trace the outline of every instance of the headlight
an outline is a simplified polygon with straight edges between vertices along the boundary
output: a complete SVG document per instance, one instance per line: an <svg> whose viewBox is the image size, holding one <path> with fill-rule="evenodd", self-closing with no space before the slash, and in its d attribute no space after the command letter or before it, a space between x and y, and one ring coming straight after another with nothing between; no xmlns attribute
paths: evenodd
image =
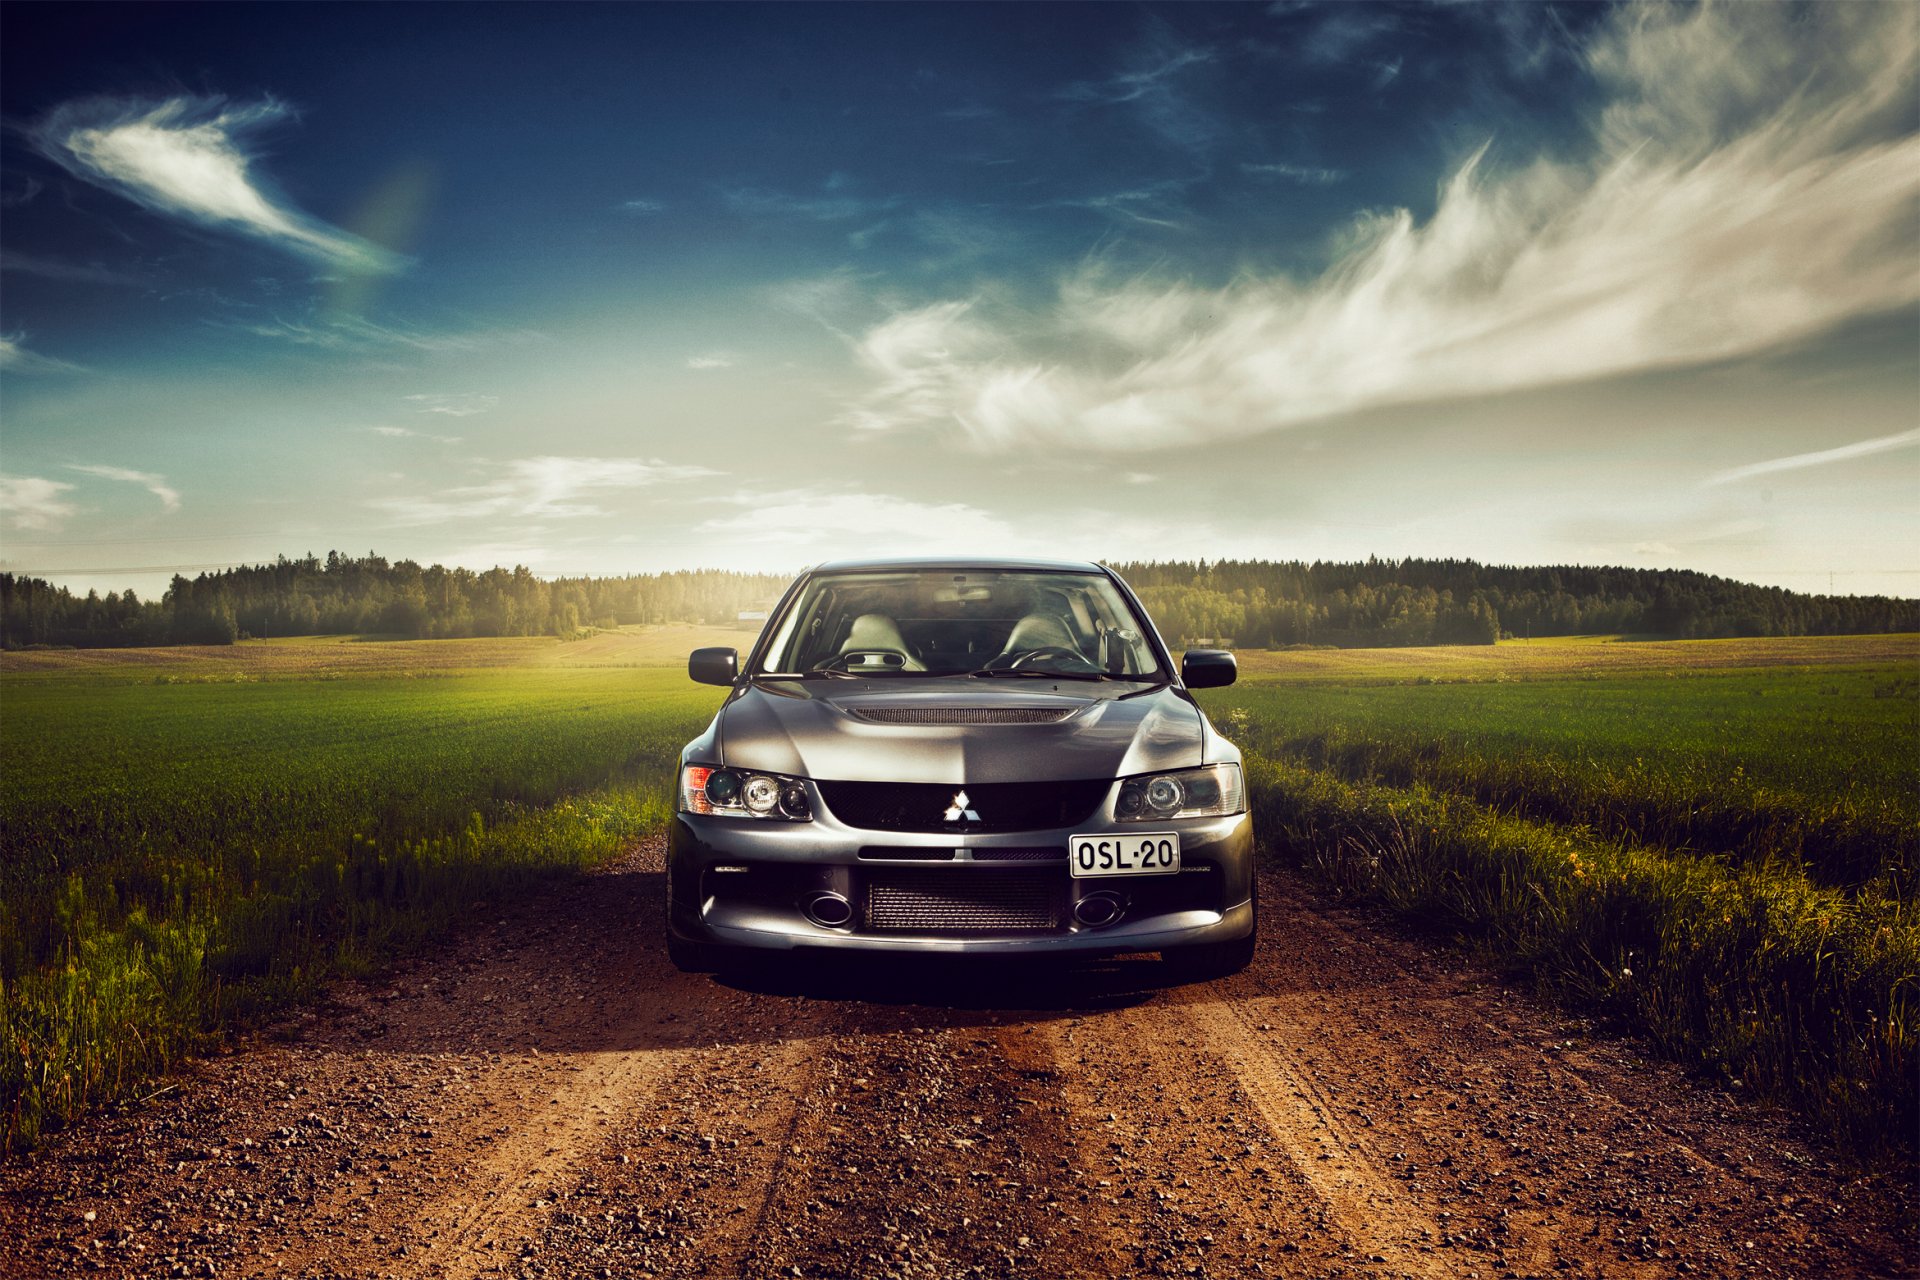
<svg viewBox="0 0 1920 1280"><path fill-rule="evenodd" d="M1245 792L1239 764L1222 764L1123 780L1116 802L1116 816L1124 821L1155 821L1173 818L1223 816L1245 811Z"/></svg>
<svg viewBox="0 0 1920 1280"><path fill-rule="evenodd" d="M801 780L785 776L705 766L690 765L683 767L680 782L680 811L707 815L799 821L809 821L812 815L808 790Z"/></svg>

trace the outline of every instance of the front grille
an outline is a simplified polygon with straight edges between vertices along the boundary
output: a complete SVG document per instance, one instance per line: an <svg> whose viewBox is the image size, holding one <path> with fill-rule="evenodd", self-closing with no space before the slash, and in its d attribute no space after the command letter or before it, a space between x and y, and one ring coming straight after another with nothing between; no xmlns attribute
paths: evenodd
<svg viewBox="0 0 1920 1280"><path fill-rule="evenodd" d="M1061 930L1066 922L1066 879L1053 871L964 871L902 868L873 872L867 879L865 926L874 931L955 932Z"/></svg>
<svg viewBox="0 0 1920 1280"><path fill-rule="evenodd" d="M1041 847L979 847L968 851L972 860L979 862L1066 862L1068 854L1064 845ZM857 857L863 860L882 861L956 861L957 851L949 847L866 845L857 849Z"/></svg>
<svg viewBox="0 0 1920 1280"><path fill-rule="evenodd" d="M1102 779L1024 783L986 783L965 785L822 781L817 783L827 807L841 822L859 829L905 832L972 834L1060 829L1080 825L1105 798L1113 783ZM946 822L945 815L962 789L969 799L964 808L978 815L979 822Z"/></svg>
<svg viewBox="0 0 1920 1280"><path fill-rule="evenodd" d="M1074 713L1075 708L995 707L934 707L894 707L848 708L848 714L863 721L882 724L942 726L1029 724L1057 724Z"/></svg>
<svg viewBox="0 0 1920 1280"><path fill-rule="evenodd" d="M863 846L857 850L857 856L863 860L926 861L953 861L956 855L953 848L914 846Z"/></svg>

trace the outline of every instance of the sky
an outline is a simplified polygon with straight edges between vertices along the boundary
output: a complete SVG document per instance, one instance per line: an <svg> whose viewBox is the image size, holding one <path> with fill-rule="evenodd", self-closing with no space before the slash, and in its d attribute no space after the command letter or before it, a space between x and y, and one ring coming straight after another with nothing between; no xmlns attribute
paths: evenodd
<svg viewBox="0 0 1920 1280"><path fill-rule="evenodd" d="M12 0L0 8L0 567L85 589L161 591L171 575L330 550L561 575L708 567L789 572L829 556L946 553L1104 559L1469 557L1492 563L1679 567L1815 592L1920 595L1920 5L1507 5L75 5Z"/></svg>

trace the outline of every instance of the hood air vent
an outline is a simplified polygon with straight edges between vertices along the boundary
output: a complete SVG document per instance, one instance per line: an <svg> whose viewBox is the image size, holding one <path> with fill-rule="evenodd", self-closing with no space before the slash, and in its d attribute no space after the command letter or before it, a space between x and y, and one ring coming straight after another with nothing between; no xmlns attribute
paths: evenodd
<svg viewBox="0 0 1920 1280"><path fill-rule="evenodd" d="M872 723L902 725L944 726L1031 724L1057 724L1072 715L1077 708L933 706L900 707L847 708L848 714L857 719Z"/></svg>

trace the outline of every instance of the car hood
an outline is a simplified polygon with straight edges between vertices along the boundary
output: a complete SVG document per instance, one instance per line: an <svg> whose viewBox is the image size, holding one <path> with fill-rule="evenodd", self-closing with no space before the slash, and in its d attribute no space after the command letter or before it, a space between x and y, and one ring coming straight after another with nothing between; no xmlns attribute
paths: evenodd
<svg viewBox="0 0 1920 1280"><path fill-rule="evenodd" d="M1207 727L1199 709L1182 693L1167 686L1143 692L1141 685L1033 681L1040 689L991 684L893 680L876 689L877 681L761 681L746 686L722 709L719 746L725 765L835 781L889 781L951 784L1112 778L1206 763ZM991 723L1016 717L1040 720L1058 716L1049 723Z"/></svg>

